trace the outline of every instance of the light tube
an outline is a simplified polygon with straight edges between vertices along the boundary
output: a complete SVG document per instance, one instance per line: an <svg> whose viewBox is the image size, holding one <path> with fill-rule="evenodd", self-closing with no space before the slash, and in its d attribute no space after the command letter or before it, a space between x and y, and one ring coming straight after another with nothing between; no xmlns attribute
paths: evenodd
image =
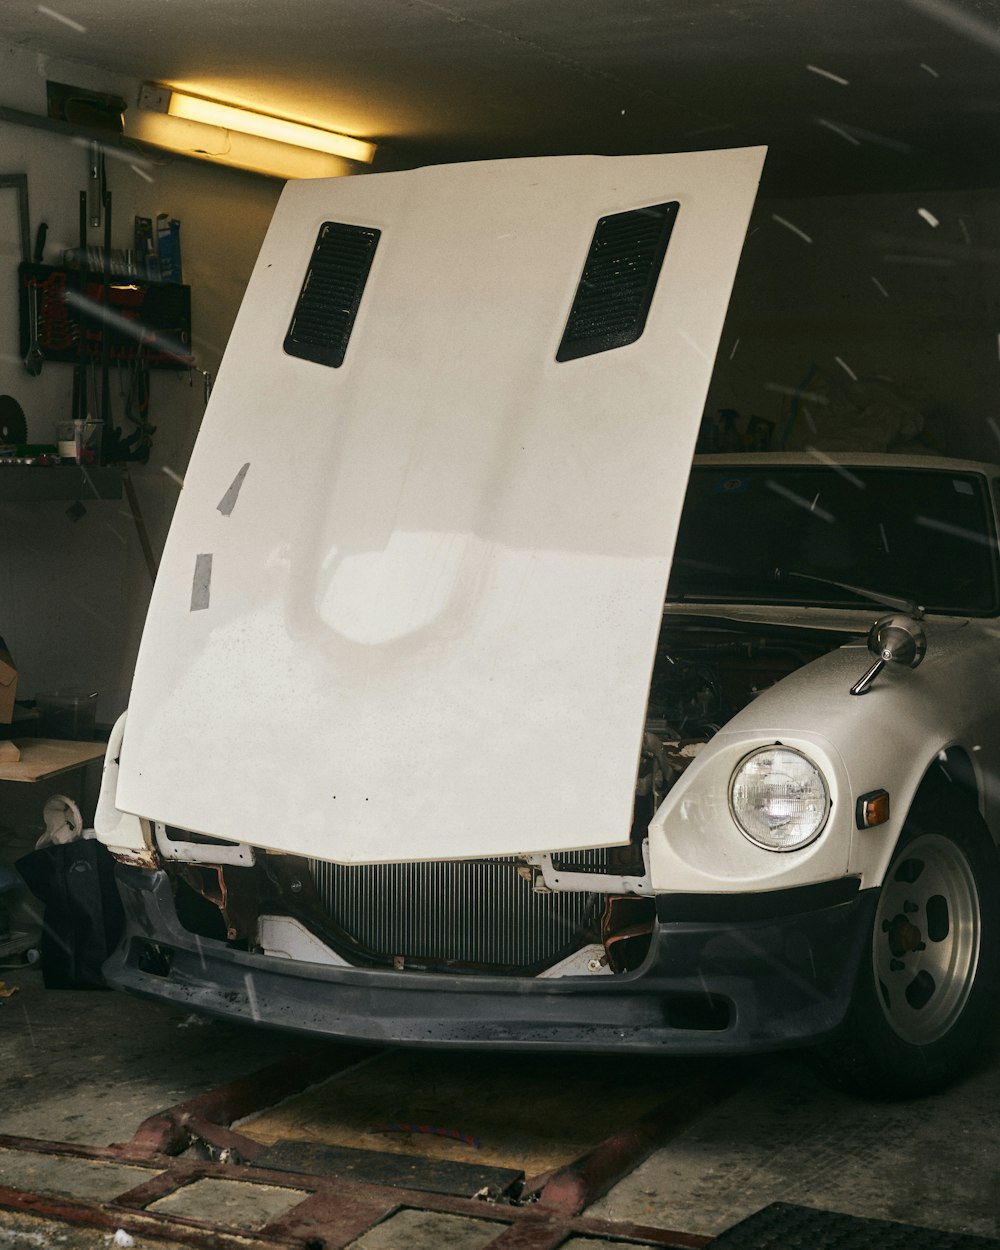
<svg viewBox="0 0 1000 1250"><path fill-rule="evenodd" d="M167 112L172 116L326 153L361 163L372 163L376 150L375 144L309 125L302 124L172 90Z"/></svg>

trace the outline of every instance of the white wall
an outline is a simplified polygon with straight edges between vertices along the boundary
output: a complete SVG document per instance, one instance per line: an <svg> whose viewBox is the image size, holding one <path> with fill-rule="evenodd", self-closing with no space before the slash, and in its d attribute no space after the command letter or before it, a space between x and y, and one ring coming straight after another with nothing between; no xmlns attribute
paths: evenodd
<svg viewBox="0 0 1000 1250"><path fill-rule="evenodd" d="M809 431L802 418L790 425L790 390L799 387L814 365L831 382L837 414L850 413L854 401L870 397L852 383L848 370L862 380L888 376L896 387L911 390L925 426L918 440L900 437L892 449L943 450L949 455L1000 461L1000 378L998 284L1000 253L1000 189L896 195L850 196L759 203L748 237L706 411L727 407L775 422L776 435L788 434L790 446L837 444L830 428L831 405L810 405L819 430ZM860 449L866 432L878 439L878 414L858 412L840 446ZM938 222L936 226L920 213L921 208Z"/></svg>
<svg viewBox="0 0 1000 1250"><path fill-rule="evenodd" d="M26 504L4 501L0 475L0 627L20 670L19 697L32 697L37 691L73 685L100 690L99 719L109 721L127 704L131 675L151 585L126 502L86 502L87 514L75 523L66 517L66 502ZM137 152L135 162L108 154L107 169L113 200L113 247L131 247L134 216L165 212L180 219L185 282L191 287L196 366L214 375L280 189L278 182L179 159L149 165ZM49 223L45 260L55 264L63 249L77 245L79 192L87 187L87 147L48 131L0 122L0 174L28 174L32 245L39 221ZM157 430L150 463L130 469L154 550L160 553L179 489L174 476L183 477L204 409L202 377L154 370L149 415ZM0 393L14 395L26 413L30 441L53 441L56 420L71 416L72 365L48 362L37 379L26 373L19 355L15 270L20 259L13 192L0 194ZM14 48L0 49L0 105L44 116L46 78L119 94L134 106L139 85L72 63L51 62ZM112 369L113 418L121 425L120 382ZM103 244L103 229L90 230L90 245Z"/></svg>

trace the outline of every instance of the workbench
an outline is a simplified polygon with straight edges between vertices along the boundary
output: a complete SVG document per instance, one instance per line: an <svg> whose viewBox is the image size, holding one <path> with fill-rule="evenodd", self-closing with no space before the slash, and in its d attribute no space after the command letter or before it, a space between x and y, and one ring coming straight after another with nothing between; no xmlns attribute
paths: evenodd
<svg viewBox="0 0 1000 1250"><path fill-rule="evenodd" d="M33 738L23 738L14 742L20 751L20 760L16 762L0 762L0 781L35 782L69 771L104 756L107 743Z"/></svg>

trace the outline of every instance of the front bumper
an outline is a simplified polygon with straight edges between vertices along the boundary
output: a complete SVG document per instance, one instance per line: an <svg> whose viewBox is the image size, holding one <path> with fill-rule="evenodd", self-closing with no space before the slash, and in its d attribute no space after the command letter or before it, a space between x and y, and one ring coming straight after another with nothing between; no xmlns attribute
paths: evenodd
<svg viewBox="0 0 1000 1250"><path fill-rule="evenodd" d="M689 918L698 901L690 895L678 909L662 899L648 958L637 971L616 975L543 979L329 967L244 952L188 932L178 922L166 873L118 866L117 876L127 918L122 942L103 969L109 984L136 994L170 1002L182 1008L333 1039L424 1045L517 1049L621 1050L688 1055L755 1053L815 1041L835 1031L846 1013L860 958L866 950L877 891L787 891L706 902L704 919ZM850 899L806 907L831 895Z"/></svg>

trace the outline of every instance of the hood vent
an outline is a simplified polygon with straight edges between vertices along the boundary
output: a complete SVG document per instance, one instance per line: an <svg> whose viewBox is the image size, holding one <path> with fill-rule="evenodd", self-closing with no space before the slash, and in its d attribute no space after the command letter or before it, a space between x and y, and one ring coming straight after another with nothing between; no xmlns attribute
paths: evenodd
<svg viewBox="0 0 1000 1250"><path fill-rule="evenodd" d="M376 229L326 221L320 229L288 333L284 341L284 351L290 355L336 368L342 365L381 231Z"/></svg>
<svg viewBox="0 0 1000 1250"><path fill-rule="evenodd" d="M603 217L598 221L556 360L562 362L624 346L637 340L642 334L679 206L676 201Z"/></svg>

